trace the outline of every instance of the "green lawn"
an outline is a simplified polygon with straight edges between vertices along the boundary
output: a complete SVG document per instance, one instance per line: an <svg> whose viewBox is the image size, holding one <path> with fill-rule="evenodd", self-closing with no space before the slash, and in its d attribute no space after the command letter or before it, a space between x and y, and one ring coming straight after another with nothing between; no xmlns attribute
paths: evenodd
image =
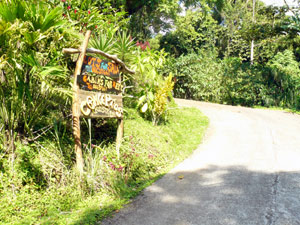
<svg viewBox="0 0 300 225"><path fill-rule="evenodd" d="M153 127L152 122L144 120L135 109L126 109L124 139L118 158L114 143L99 144L90 152L85 149L86 173L81 180L71 168L64 170L65 179L60 183L54 180L53 185L42 188L29 185L20 188L13 194L8 186L0 190L0 220L4 224L93 224L120 208L127 203L143 189L148 186L192 153L201 142L205 131L208 125L208 119L199 110L192 108L175 108L170 110L167 122Z"/></svg>

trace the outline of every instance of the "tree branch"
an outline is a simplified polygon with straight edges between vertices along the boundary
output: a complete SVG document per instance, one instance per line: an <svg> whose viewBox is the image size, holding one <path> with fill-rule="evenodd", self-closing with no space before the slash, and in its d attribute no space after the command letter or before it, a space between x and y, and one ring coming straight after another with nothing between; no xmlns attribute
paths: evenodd
<svg viewBox="0 0 300 225"><path fill-rule="evenodd" d="M287 4L286 0L284 0L285 5L287 6L288 10L292 12L294 16L298 18L297 14L293 11L291 7Z"/></svg>

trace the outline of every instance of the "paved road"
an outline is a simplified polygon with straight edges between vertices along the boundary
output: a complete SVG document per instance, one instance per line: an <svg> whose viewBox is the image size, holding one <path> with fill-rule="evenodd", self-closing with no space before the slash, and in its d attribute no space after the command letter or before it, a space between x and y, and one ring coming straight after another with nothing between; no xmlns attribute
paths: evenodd
<svg viewBox="0 0 300 225"><path fill-rule="evenodd" d="M133 202L111 218L106 220L101 224L128 225L253 225L300 225L300 116L285 112L219 105L177 99L177 103L182 106L195 106L210 118L210 126L203 142L191 157L187 159L175 168L168 174L143 191ZM180 180L178 176L185 176Z"/></svg>

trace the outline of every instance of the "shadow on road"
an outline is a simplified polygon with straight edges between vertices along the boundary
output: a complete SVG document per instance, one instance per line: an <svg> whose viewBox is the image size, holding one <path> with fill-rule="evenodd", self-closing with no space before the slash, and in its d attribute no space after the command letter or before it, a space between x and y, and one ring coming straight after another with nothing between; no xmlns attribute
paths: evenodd
<svg viewBox="0 0 300 225"><path fill-rule="evenodd" d="M257 171L251 171L246 168L241 166L227 167L222 168L213 165L208 168L190 172L182 171L168 174L146 189L130 204L111 218L108 218L97 224L144 225L183 225L200 224L198 225L234 224L238 225L263 224L293 225L300 224L300 171L290 172L268 173ZM97 211L87 212L85 216L74 224L86 224L84 221L93 214L99 213L100 218L102 209Z"/></svg>

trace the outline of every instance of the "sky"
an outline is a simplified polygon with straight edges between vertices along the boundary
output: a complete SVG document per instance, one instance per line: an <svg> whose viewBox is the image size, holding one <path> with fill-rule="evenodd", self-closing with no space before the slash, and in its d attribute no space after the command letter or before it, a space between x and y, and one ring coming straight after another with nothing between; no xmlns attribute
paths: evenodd
<svg viewBox="0 0 300 225"><path fill-rule="evenodd" d="M267 5L282 6L284 5L284 0L260 0L263 2ZM286 0L287 4L291 6L294 4L296 3L293 3L293 0Z"/></svg>

